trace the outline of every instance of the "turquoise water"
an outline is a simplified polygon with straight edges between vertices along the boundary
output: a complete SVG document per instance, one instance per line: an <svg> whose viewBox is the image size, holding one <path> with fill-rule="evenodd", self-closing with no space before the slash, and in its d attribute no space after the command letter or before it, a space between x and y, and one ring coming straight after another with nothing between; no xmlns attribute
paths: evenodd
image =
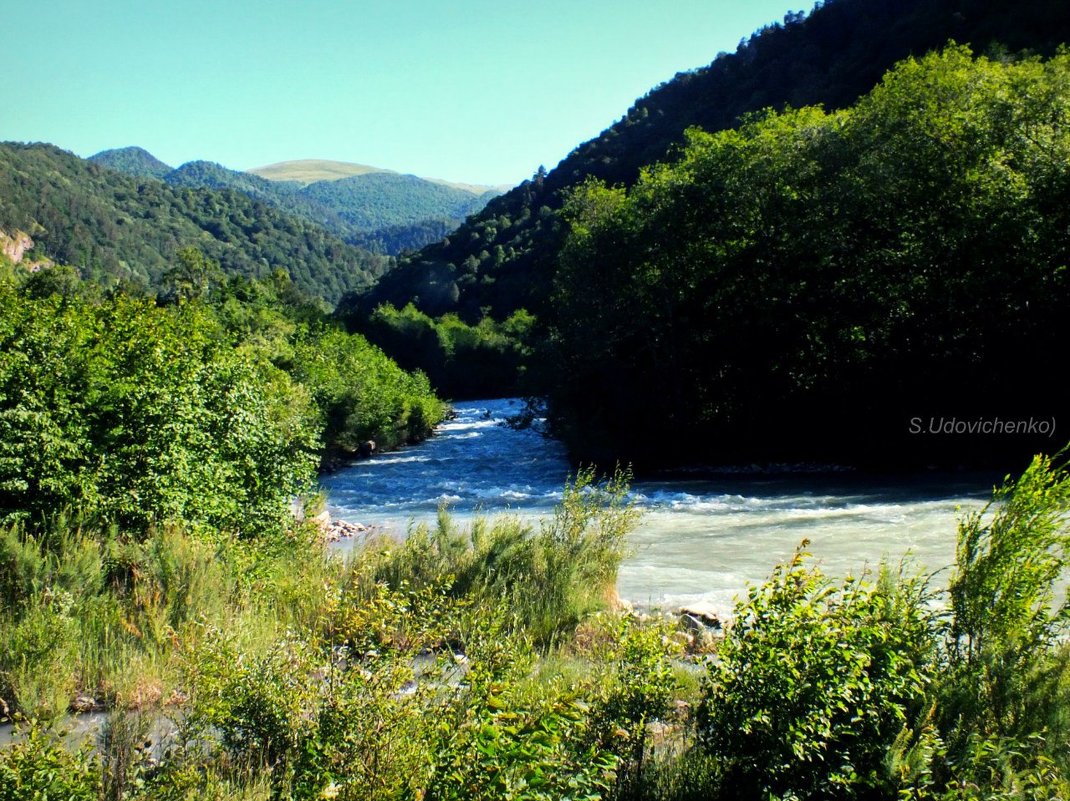
<svg viewBox="0 0 1070 801"><path fill-rule="evenodd" d="M728 613L734 598L750 583L760 582L807 537L811 551L829 574L844 575L909 554L920 570L935 571L952 563L957 520L964 510L978 508L990 494L995 476L957 473L880 477L856 475L848 471L797 470L775 474L746 469L667 476L634 482L633 495L645 514L631 541L633 553L622 567L617 587L622 598L645 605L701 604ZM531 430L515 431L501 422L520 410L520 401L508 399L457 404L455 418L439 427L437 435L423 444L357 463L322 480L333 516L380 527L401 537L413 522L433 521L439 504L445 503L462 520L478 513L506 512L532 518L550 512L570 471L562 445Z"/></svg>

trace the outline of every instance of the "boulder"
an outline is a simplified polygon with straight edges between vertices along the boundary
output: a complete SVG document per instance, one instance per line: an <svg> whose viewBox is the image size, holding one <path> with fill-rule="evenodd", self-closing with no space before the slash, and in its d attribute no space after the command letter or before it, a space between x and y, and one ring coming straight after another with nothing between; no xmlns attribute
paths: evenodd
<svg viewBox="0 0 1070 801"><path fill-rule="evenodd" d="M722 622L718 614L711 608L700 605L691 605L686 607L681 607L678 611L681 626L687 630L698 632L711 630L720 631L722 627Z"/></svg>

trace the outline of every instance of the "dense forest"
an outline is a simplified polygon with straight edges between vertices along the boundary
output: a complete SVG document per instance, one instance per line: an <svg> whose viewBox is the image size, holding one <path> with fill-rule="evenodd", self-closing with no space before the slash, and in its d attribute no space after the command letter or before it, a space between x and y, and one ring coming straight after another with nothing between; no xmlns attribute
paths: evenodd
<svg viewBox="0 0 1070 801"><path fill-rule="evenodd" d="M76 267L83 275L102 283L128 282L143 287L157 287L179 250L192 245L220 264L225 273L261 278L280 268L287 271L302 291L334 302L345 292L367 285L390 265L390 259L346 244L317 225L289 216L238 191L173 187L160 181L137 179L86 161L52 146L0 143L0 229L11 235L23 230L35 241L34 257Z"/></svg>
<svg viewBox="0 0 1070 801"><path fill-rule="evenodd" d="M1070 40L1070 9L1058 0L831 0L817 5L809 15L794 14L743 39L735 53L721 54L707 67L680 75L649 92L601 135L581 145L549 173L541 168L532 178L494 201L446 238L405 259L368 290L346 298L341 309L352 327L359 330L377 306L386 302L399 309L411 302L421 311L434 317L451 312L472 325L488 315L500 321L522 307L541 319L553 317L550 293L568 227L560 212L571 190L593 176L611 185L635 183L643 166L675 157L685 143L685 130L696 126L712 132L740 125L741 116L770 107L822 105L829 110L847 106L873 87L898 60L945 46L952 39L981 53L1028 51L1051 55L1059 44Z"/></svg>
<svg viewBox="0 0 1070 801"><path fill-rule="evenodd" d="M323 227L331 234L354 246L389 255L415 250L440 239L454 229L469 215L480 210L500 192L493 189L479 190L371 168L359 174L306 182L270 179L254 173L235 171L209 161L192 161L172 170L142 148L124 148L102 152L90 157L90 161L139 178L156 178L176 187L234 190L286 213Z"/></svg>
<svg viewBox="0 0 1070 801"><path fill-rule="evenodd" d="M751 116L738 128L711 134L692 131L679 160L646 170L629 191L591 180L571 195L564 212L572 220L555 285L551 343L542 353L553 418L578 455L668 462L708 459L813 459L863 464L991 459L1044 447L1070 397L1048 359L1069 343L1070 153L1070 55L1010 62L975 58L964 48L953 48L899 65L853 107L829 114L816 107ZM1035 421L996 437L930 436L931 420Z"/></svg>
<svg viewBox="0 0 1070 801"><path fill-rule="evenodd" d="M174 169L154 156L143 148L133 146L103 151L92 156L88 160L105 167L139 178L151 178L162 179Z"/></svg>

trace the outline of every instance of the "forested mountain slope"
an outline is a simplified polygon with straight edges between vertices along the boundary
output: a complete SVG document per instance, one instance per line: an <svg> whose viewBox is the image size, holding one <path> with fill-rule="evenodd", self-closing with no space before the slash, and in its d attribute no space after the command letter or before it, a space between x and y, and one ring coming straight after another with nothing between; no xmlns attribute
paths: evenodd
<svg viewBox="0 0 1070 801"><path fill-rule="evenodd" d="M348 302L356 319L363 318L385 301L400 307L411 301L432 316L452 311L474 322L488 306L498 320L520 307L542 313L564 231L559 213L566 192L590 177L630 186L643 166L670 157L690 126L714 131L737 125L741 115L764 108L821 104L829 109L842 108L870 89L893 64L910 55L921 55L954 39L982 53L989 49L1049 53L1070 38L1070 3L1051 0L827 0L807 15L789 15L782 24L770 25L741 42L735 53L719 55L708 67L679 75L640 98L626 114L599 136L579 146L553 170L537 175L494 201L448 237L400 263L369 292Z"/></svg>
<svg viewBox="0 0 1070 801"><path fill-rule="evenodd" d="M565 204L570 229L555 282L550 333L538 356L555 426L579 458L642 463L813 461L879 466L977 463L1010 464L1039 450L1057 450L1068 435L1058 432L1070 395L1050 356L1070 347L1070 54L1010 63L974 57L957 47L900 64L854 106L830 114L816 107L754 116L738 129L691 133L680 160L647 170L629 190L590 181Z"/></svg>
<svg viewBox="0 0 1070 801"><path fill-rule="evenodd" d="M263 168L267 178L254 171L240 172L206 160L190 161L173 170L138 147L97 153L90 160L139 178L155 177L171 185L186 188L231 189L320 226L347 243L379 253L392 255L417 249L444 236L500 192L488 187L462 186L379 169L333 162L294 162L292 168L284 164ZM310 182L304 178L327 176Z"/></svg>
<svg viewBox="0 0 1070 801"><path fill-rule="evenodd" d="M84 275L106 283L123 280L155 288L179 249L193 245L218 262L225 272L264 277L279 268L288 272L301 290L334 303L343 293L366 286L391 263L384 257L346 244L317 225L282 212L239 191L175 187L160 181L135 178L81 159L52 145L1 143L0 148L0 228L10 233L23 230L35 240L34 256L77 267Z"/></svg>

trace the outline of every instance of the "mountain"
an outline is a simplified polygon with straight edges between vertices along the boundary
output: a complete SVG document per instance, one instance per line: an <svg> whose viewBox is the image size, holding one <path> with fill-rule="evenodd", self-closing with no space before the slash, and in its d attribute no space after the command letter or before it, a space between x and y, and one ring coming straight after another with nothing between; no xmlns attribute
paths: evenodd
<svg viewBox="0 0 1070 801"><path fill-rule="evenodd" d="M299 194L328 209L357 230L369 233L391 226L419 223L426 220L461 220L484 206L489 198L411 175L402 175L385 172L375 172L329 181L320 181L301 188Z"/></svg>
<svg viewBox="0 0 1070 801"><path fill-rule="evenodd" d="M269 203L232 188L191 188L130 176L49 145L0 143L0 230L25 232L35 241L33 256L77 267L83 275L107 283L122 279L155 289L163 272L173 264L176 252L186 246L196 246L228 272L260 277L282 268L302 291L335 302L343 293L365 287L391 264L389 259L348 244L308 220L284 213ZM206 166L197 181L208 183L214 170Z"/></svg>
<svg viewBox="0 0 1070 801"><path fill-rule="evenodd" d="M1070 51L1045 61L977 58L961 45L900 63L854 105L830 113L814 106L752 117L737 129L690 133L678 160L647 171L629 190L590 181L565 204L570 230L559 261L547 333L540 338L538 359L552 425L578 460L653 465L810 462L873 467L979 464L1008 469L1063 444L1057 421L1070 406L1070 390L1049 356L1070 346L1070 131Z"/></svg>
<svg viewBox="0 0 1070 801"><path fill-rule="evenodd" d="M360 245L359 236L363 232L348 225L329 209L304 195L299 183L272 181L253 174L232 170L213 162L199 160L185 163L163 177L164 181L173 186L190 188L227 189L240 192L254 199L271 205L287 214L291 214L322 226L336 236L351 244Z"/></svg>
<svg viewBox="0 0 1070 801"><path fill-rule="evenodd" d="M129 158L112 159L108 154L119 151L107 151L91 158L111 168L140 177L158 177L173 186L233 190L321 226L350 245L390 255L414 250L440 239L501 192L495 188L425 179L362 165L325 161L305 161L285 162L246 172L236 171L210 161L192 161L159 175L147 176L139 161ZM156 160L145 151L137 149L149 159Z"/></svg>
<svg viewBox="0 0 1070 801"><path fill-rule="evenodd" d="M281 162L247 170L247 172L272 181L295 182L304 185L321 181L328 181L371 173L392 171L376 167L353 163L325 160L304 159Z"/></svg>
<svg viewBox="0 0 1070 801"><path fill-rule="evenodd" d="M281 162L245 171L273 181L294 182L305 185L322 181L331 181L361 175L377 173L399 174L393 170L355 163L325 160L306 159ZM487 185L448 181L443 179L423 177L423 180L468 192L474 195L490 195L495 196L512 188L512 184Z"/></svg>
<svg viewBox="0 0 1070 801"><path fill-rule="evenodd" d="M821 104L830 109L843 108L871 88L893 64L912 54L921 55L954 39L982 53L990 48L1047 53L1070 38L1070 5L1062 0L828 0L817 5L809 15L792 14L744 39L733 54L721 53L708 67L680 74L638 100L626 114L597 137L580 145L549 173L543 171L490 203L444 240L404 259L369 292L346 300L349 315L357 323L385 301L400 307L413 300L421 310L435 316L451 311L474 323L487 307L500 320L519 307L544 313L565 231L559 211L568 193L592 176L613 184L633 185L643 166L671 158L683 142L685 129L695 126L714 131L738 125L741 116L764 108Z"/></svg>
<svg viewBox="0 0 1070 801"><path fill-rule="evenodd" d="M480 210L491 200L511 187L477 185L400 174L394 171L355 163L319 160L299 160L279 163L246 171L255 176L269 179L281 186L300 187L297 194L312 205L316 211L314 218L348 241L371 250L395 255L416 250L440 240L457 227L467 216Z"/></svg>
<svg viewBox="0 0 1070 801"><path fill-rule="evenodd" d="M174 169L158 159L150 153L142 148L133 146L123 148L106 150L91 156L89 160L105 167L137 177L161 179Z"/></svg>
<svg viewBox="0 0 1070 801"><path fill-rule="evenodd" d="M203 160L189 161L164 175L163 179L173 186L196 188L233 189L266 201L281 197L292 196L296 191L296 184L280 184L248 173L231 170L219 164Z"/></svg>

